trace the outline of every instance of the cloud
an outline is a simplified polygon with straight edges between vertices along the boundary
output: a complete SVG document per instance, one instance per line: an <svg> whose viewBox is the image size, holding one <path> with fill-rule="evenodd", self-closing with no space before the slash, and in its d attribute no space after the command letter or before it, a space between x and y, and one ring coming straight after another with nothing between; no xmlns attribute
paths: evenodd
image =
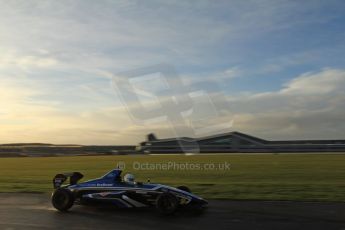
<svg viewBox="0 0 345 230"><path fill-rule="evenodd" d="M41 49L49 51L58 60L83 67L106 68L118 71L140 66L165 62L176 64L180 66L195 65L201 67L207 65L212 66L220 63L234 65L249 58L252 43L260 45L260 38L268 34L312 24L320 24L324 21L330 21L333 17L337 17L337 13L319 16L320 9L331 7L342 9L337 4L323 3L307 3L302 4L286 1L257 1L241 2L235 1L214 3L206 1L196 4L173 1L168 3L153 1L142 2L132 1L112 1L90 2L86 4L82 1L65 2L61 1L47 1L43 4L38 4L34 1L17 1L0 4L0 29L2 46L19 49L26 55L30 56L34 49Z"/></svg>
<svg viewBox="0 0 345 230"><path fill-rule="evenodd" d="M0 57L0 69L20 68L21 69L25 71L30 71L34 69L39 69L52 67L57 65L59 61L52 57L45 57L41 55L40 56L36 55L23 55L11 53L9 54L2 54Z"/></svg>
<svg viewBox="0 0 345 230"><path fill-rule="evenodd" d="M219 95L209 95L215 104L210 104L206 103L205 98L197 98L193 103L192 113L198 113L186 117L186 126L181 126L178 124L172 127L166 125L167 121L162 121L157 118L157 123L139 126L133 126L123 133L142 133L142 136L149 132L156 132L160 136L167 137L189 132L188 128L194 129L193 121L197 123L197 126L205 128L221 124L225 126L217 130L213 129L204 135L236 130L246 132L266 138L273 139L304 139L345 138L345 70L341 69L336 69L326 68L318 72L309 72L298 76L284 84L280 90L227 97L219 97ZM164 104L164 108L169 107L172 112L174 110L167 104L167 98L173 95L165 95L165 97L159 97L159 101ZM201 108L208 116L200 115L199 108ZM193 136L200 136L195 128ZM230 123L234 125L231 127L224 127ZM197 120L193 120L195 115L199 115ZM149 101L146 105L150 107ZM195 91L194 95L199 95ZM129 106L136 107L136 105L130 105ZM211 114L212 111L216 112Z"/></svg>
<svg viewBox="0 0 345 230"><path fill-rule="evenodd" d="M37 142L91 144L109 144L114 143L121 144L121 140L129 138L127 137L118 138L117 134L130 125L131 121L123 108L117 107L115 103L110 105L108 109L105 102L107 97L98 95L100 98L94 98L94 95L89 98L89 105L80 107L75 109L69 109L63 101L46 98L51 88L45 90L36 82L25 78L19 82L12 79L10 77L0 76L0 122L1 126L0 139L0 143L31 142ZM111 129L113 131L106 133L101 130ZM95 101L90 101L91 97Z"/></svg>
<svg viewBox="0 0 345 230"><path fill-rule="evenodd" d="M235 97L226 97L227 102L223 100L216 102L221 105L222 111L216 110L216 115L198 118L198 127L208 128L215 125L228 123L233 119L233 127L219 130L219 132L238 130L270 139L345 138L345 70L328 68L318 72L311 72L300 75L286 83L280 90ZM19 86L8 80L0 82L2 96L0 100L1 107L0 120L3 131L0 136L0 142L16 142L20 141L37 142L92 144L136 144L143 140L147 133L155 132L161 137L171 137L189 131L187 126L172 126L165 120L157 120L148 124L138 124L131 120L127 110L122 106L107 104L95 107L91 104L86 107L81 107L76 110L68 110L57 101L47 100L33 100L31 99L45 93L33 85L29 87ZM203 100L201 107L206 112L215 109ZM97 101L107 100L108 95L98 94ZM210 134L218 133L217 130L211 130ZM165 98L160 98L163 104ZM198 136L197 129L194 136Z"/></svg>
<svg viewBox="0 0 345 230"><path fill-rule="evenodd" d="M233 111L235 115L235 128L252 133L275 139L279 138L282 139L287 137L300 139L311 138L345 138L345 70L337 69L325 69L319 72L303 74L288 82L281 90L274 92L268 92L250 95L244 98L232 98Z"/></svg>
<svg viewBox="0 0 345 230"><path fill-rule="evenodd" d="M219 84L225 95L231 91L226 88L229 82L241 82L227 99L222 108L217 108L228 115L219 119L229 120L235 117L234 128L269 137L283 137L296 135L301 138L306 137L341 136L344 129L334 121L341 122L343 113L343 70L338 67L344 65L344 33L341 29L344 5L341 1L304 3L288 1L205 1L191 2L171 1L167 2L155 1L50 1L40 2L19 0L0 2L0 114L1 125L0 142L35 141L44 141L56 143L138 143L147 132L156 131L164 136L175 135L163 122L143 127L133 124L110 85L110 76L115 73L164 62L174 66L187 85L207 80L209 86ZM287 83L281 86L271 80L284 79ZM331 68L316 72L326 66ZM255 91L259 84L265 86ZM210 123L219 122L210 118ZM323 135L319 130L328 130ZM208 110L206 104L202 111ZM299 76L295 75L312 71Z"/></svg>
<svg viewBox="0 0 345 230"><path fill-rule="evenodd" d="M287 94L294 95L298 94L309 95L326 95L331 94L336 95L344 89L345 79L344 71L335 69L325 69L318 73L306 73L294 79L287 84L286 88L282 89L280 94Z"/></svg>

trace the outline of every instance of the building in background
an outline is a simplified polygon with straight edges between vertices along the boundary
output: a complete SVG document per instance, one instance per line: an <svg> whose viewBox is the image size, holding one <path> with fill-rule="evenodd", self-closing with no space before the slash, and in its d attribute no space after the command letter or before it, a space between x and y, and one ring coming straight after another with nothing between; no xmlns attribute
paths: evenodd
<svg viewBox="0 0 345 230"><path fill-rule="evenodd" d="M149 134L147 137L147 141L140 143L137 149L138 150L144 153L182 153L195 152L194 148L196 144L200 153L226 153L243 152L241 153L250 152L286 152L345 152L345 140L297 140L275 141L266 140L239 132L231 132L227 133L199 138L193 138L185 137L175 138L159 139L153 134Z"/></svg>

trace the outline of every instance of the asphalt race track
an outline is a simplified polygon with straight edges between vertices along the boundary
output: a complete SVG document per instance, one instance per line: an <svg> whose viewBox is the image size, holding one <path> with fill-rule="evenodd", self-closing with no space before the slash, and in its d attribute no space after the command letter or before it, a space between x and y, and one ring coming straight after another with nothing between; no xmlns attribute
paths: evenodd
<svg viewBox="0 0 345 230"><path fill-rule="evenodd" d="M209 209L204 214L198 215L186 212L180 212L173 216L166 217L158 215L155 211L145 210L123 210L111 208L92 207L74 206L69 213L61 213L53 209L50 204L49 196L45 194L0 194L0 230L29 229L115 229L126 230L131 229L135 230L146 229L196 229L200 230L205 229L266 229L328 229L345 229L345 203L286 202L260 201L211 201Z"/></svg>

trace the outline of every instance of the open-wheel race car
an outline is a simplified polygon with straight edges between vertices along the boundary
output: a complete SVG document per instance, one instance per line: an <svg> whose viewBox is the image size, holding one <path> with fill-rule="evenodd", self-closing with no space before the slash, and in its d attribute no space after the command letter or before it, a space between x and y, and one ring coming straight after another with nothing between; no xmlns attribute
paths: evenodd
<svg viewBox="0 0 345 230"><path fill-rule="evenodd" d="M104 204L113 205L120 208L138 208L151 207L156 208L161 214L171 214L182 208L191 209L200 212L207 206L207 201L191 192L189 188L185 186L181 186L176 188L160 184L136 182L133 175L127 173L122 179L120 169L114 169L103 176L99 178L80 183L77 182L84 176L78 172L58 174L53 178L54 190L52 194L52 205L58 210L63 212L68 210L75 204L87 205L90 204ZM65 185L62 184L69 179L69 184Z"/></svg>

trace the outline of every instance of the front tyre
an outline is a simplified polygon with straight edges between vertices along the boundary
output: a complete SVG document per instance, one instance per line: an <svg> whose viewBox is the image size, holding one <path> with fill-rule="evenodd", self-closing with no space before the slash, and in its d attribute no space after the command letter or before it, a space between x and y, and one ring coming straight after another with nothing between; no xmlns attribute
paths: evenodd
<svg viewBox="0 0 345 230"><path fill-rule="evenodd" d="M162 214L166 215L170 215L174 213L177 209L179 204L178 198L174 195L166 192L167 193L162 193L157 199L156 206L157 210Z"/></svg>
<svg viewBox="0 0 345 230"><path fill-rule="evenodd" d="M67 211L73 206L74 202L74 197L71 191L67 189L63 188L58 188L60 189L55 190L52 195L52 205L58 210L62 212L66 212Z"/></svg>

